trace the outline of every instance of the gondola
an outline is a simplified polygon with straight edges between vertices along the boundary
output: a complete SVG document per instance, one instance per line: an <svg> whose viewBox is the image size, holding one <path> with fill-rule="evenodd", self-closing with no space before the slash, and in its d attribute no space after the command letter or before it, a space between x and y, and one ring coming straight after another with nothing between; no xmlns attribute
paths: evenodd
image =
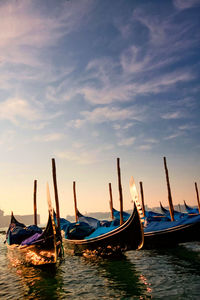
<svg viewBox="0 0 200 300"><path fill-rule="evenodd" d="M142 226L137 208L134 203L134 209L129 219L119 226L105 227L101 226L91 231L93 232L84 238L78 239L68 238L64 238L64 245L67 252L70 252L76 255L84 255L91 254L96 256L100 256L104 257L117 255L121 254L125 251L139 249L142 247L144 239ZM81 230L81 223L76 223L72 229ZM70 227L68 227L68 234L70 231ZM77 237L77 231L76 234Z"/></svg>
<svg viewBox="0 0 200 300"><path fill-rule="evenodd" d="M156 221L144 222L144 240L143 249L149 249L156 248L169 247L167 248L173 247L180 243L183 243L193 241L200 241L200 215L196 216L190 217L184 217L180 218L174 221L159 221L161 222ZM139 212L143 211L142 210L139 203L138 199L138 195L135 187L132 181L130 181L130 190L132 197L135 201Z"/></svg>
<svg viewBox="0 0 200 300"><path fill-rule="evenodd" d="M144 236L143 229L140 218L135 202L132 213L127 220L123 220L123 218L120 218L120 224L113 224L107 227L105 226L98 226L98 220L93 223L92 225L87 222L78 222L77 211L76 191L75 186L75 180L73 183L74 198L75 210L75 223L70 225L68 221L61 220L61 227L64 231L64 247L66 251L76 255L91 255L104 257L117 256L123 254L125 251L139 249L143 246ZM117 158L118 184L119 189L120 211L122 215L123 209L123 201L120 169L119 162L119 158ZM90 220L92 223L92 218Z"/></svg>
<svg viewBox="0 0 200 300"><path fill-rule="evenodd" d="M198 208L192 207L186 204L185 200L184 202L184 205L186 210L188 214L192 214L195 215L199 214L199 212Z"/></svg>
<svg viewBox="0 0 200 300"><path fill-rule="evenodd" d="M151 222L144 227L144 244L143 248L149 248L172 247L180 243L195 241L200 241L200 216L195 216L191 218L183 218L179 220L175 221L167 221L157 222L155 221Z"/></svg>
<svg viewBox="0 0 200 300"><path fill-rule="evenodd" d="M55 266L58 262L62 255L62 239L60 231L54 221L53 212L50 201L50 197L48 187L47 188L47 193L49 208L49 216L48 221L46 227L43 231L38 227L34 225L30 226L26 226L22 223L18 222L12 212L10 224L6 236L6 243L8 251L9 257L13 259L16 259L22 263L35 266Z"/></svg>
<svg viewBox="0 0 200 300"><path fill-rule="evenodd" d="M200 241L200 217L193 218L181 219L171 222L169 218L161 214L159 214L149 211L150 213L153 217L145 217L144 225L144 243L142 248L145 249L159 248L168 247L173 247L180 243L192 241ZM86 222L88 217L83 216L79 218L81 221L85 220ZM137 204L139 211L140 207L139 204ZM114 215L118 218L117 214Z"/></svg>

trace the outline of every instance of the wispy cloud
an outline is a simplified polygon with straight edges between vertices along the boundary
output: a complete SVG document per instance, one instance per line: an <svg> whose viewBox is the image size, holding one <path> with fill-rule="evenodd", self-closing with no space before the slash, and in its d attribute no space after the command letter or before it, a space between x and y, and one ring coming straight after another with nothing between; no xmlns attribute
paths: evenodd
<svg viewBox="0 0 200 300"><path fill-rule="evenodd" d="M183 130L189 131L194 129L198 127L196 125L188 124L184 124L186 125L182 125L178 127L179 129L185 131Z"/></svg>
<svg viewBox="0 0 200 300"><path fill-rule="evenodd" d="M55 7L50 7L46 1L37 1L24 0L18 1L12 0L10 1L1 1L0 8L0 17L1 21L0 36L0 77L1 87L16 88L20 80L27 81L49 82L56 81L70 73L73 69L71 61L68 61L68 66L58 67L54 61L57 62L58 58L52 59L54 55L55 45L58 45L62 38L66 40L68 35L72 32L77 30L84 22L84 16L89 12L93 5L91 1L87 0L83 3L74 1L59 1Z"/></svg>
<svg viewBox="0 0 200 300"><path fill-rule="evenodd" d="M53 133L48 134L41 136L43 135L33 137L33 140L39 142L47 142L58 141L64 139L65 135L61 133L57 133L55 132Z"/></svg>
<svg viewBox="0 0 200 300"><path fill-rule="evenodd" d="M153 138L148 138L150 139L145 139L145 142L148 143L153 144L157 144L159 141L158 140Z"/></svg>
<svg viewBox="0 0 200 300"><path fill-rule="evenodd" d="M134 137L129 137L131 138L126 138L121 140L118 142L118 146L130 146L134 144L136 138Z"/></svg>
<svg viewBox="0 0 200 300"><path fill-rule="evenodd" d="M199 6L200 4L199 5L199 0L189 0L191 1L183 0L173 0L173 2L176 8L180 9L181 10L189 8L196 6Z"/></svg>
<svg viewBox="0 0 200 300"><path fill-rule="evenodd" d="M75 148L70 150L65 151L61 151L57 150L55 154L57 157L71 161L72 161L78 164L85 165L92 164L98 162L104 161L108 159L109 156L109 159L111 155L109 150L113 149L113 145L111 144L103 145L99 145L98 148L93 149L92 147L89 148L85 146L87 145L82 144L77 150L75 146Z"/></svg>
<svg viewBox="0 0 200 300"><path fill-rule="evenodd" d="M151 150L152 149L152 145L146 144L145 145L141 145L137 148L143 151Z"/></svg>
<svg viewBox="0 0 200 300"><path fill-rule="evenodd" d="M79 119L68 121L67 126L76 128L80 128L82 126L86 123L90 123L99 124L109 122L107 123L118 121L118 122L122 121L126 121L126 128L128 128L133 123L127 123L127 119L128 120L135 120L139 121L144 120L145 116L144 115L144 109L140 107L136 106L132 106L128 108L122 108L114 106L105 106L101 107L98 107L90 111L85 111L79 112L83 119ZM114 124L115 128L119 128L118 125Z"/></svg>
<svg viewBox="0 0 200 300"><path fill-rule="evenodd" d="M21 118L25 120L36 121L34 120L41 119L41 115L40 111L36 109L27 101L23 99L17 98L13 98L5 101L1 103L0 110L0 119L3 120L8 120L13 123L17 124Z"/></svg>
<svg viewBox="0 0 200 300"><path fill-rule="evenodd" d="M48 125L50 121L56 118L62 114L63 113L58 111L56 112L51 112L49 111L47 112L44 105L36 101L35 102L29 101L25 99L19 98L10 98L0 103L0 120L6 120L10 122L16 126L28 127L37 130L41 129Z"/></svg>
<svg viewBox="0 0 200 300"><path fill-rule="evenodd" d="M164 137L164 140L170 140L175 139L183 135L183 132L178 132L173 134L172 134L166 137Z"/></svg>
<svg viewBox="0 0 200 300"><path fill-rule="evenodd" d="M161 118L169 120L172 119L178 119L182 117L183 116L181 112L177 111L178 112L170 112L165 114L161 116Z"/></svg>

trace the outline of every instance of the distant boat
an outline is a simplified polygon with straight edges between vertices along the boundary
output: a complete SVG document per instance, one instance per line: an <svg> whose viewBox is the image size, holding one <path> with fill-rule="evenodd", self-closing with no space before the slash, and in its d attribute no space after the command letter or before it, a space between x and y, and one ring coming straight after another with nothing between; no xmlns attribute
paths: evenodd
<svg viewBox="0 0 200 300"><path fill-rule="evenodd" d="M183 213L176 210L173 210L174 218L175 220L179 220L183 218L187 218L188 216L188 214L187 213ZM162 206L162 205L160 201L160 207L163 214L170 219L170 211Z"/></svg>
<svg viewBox="0 0 200 300"><path fill-rule="evenodd" d="M184 202L184 205L186 210L188 214L199 214L199 212L198 208L192 207L186 204L185 200Z"/></svg>
<svg viewBox="0 0 200 300"><path fill-rule="evenodd" d="M6 236L6 243L9 255L12 259L12 257L19 259L23 263L25 263L36 266L52 265L56 265L59 259L62 255L62 239L60 231L54 221L52 209L49 206L49 215L48 222L45 229L42 231L37 225L25 226L24 224L17 221L13 214L11 215L11 219L9 227Z"/></svg>

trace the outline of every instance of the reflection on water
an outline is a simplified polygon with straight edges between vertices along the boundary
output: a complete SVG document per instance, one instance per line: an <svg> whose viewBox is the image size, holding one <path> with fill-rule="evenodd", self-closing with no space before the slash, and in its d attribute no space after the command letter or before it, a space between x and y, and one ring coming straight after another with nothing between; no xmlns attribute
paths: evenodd
<svg viewBox="0 0 200 300"><path fill-rule="evenodd" d="M57 271L54 267L47 266L44 268L39 268L27 266L22 264L20 260L14 259L12 257L8 257L8 268L9 272L13 275L13 278L17 278L18 284L20 285L20 289L26 299L59 299L62 293L62 289L63 283L61 270L58 267Z"/></svg>
<svg viewBox="0 0 200 300"><path fill-rule="evenodd" d="M82 299L150 299L193 299L191 300L199 299L200 291L200 243L185 244L172 249L131 251L126 253L122 258L113 260L105 260L100 258L95 260L68 255L65 256L65 259L57 269L52 268L48 269L41 269L23 265L17 260L10 258L6 247L3 243L5 236L0 235L0 299Z"/></svg>
<svg viewBox="0 0 200 300"><path fill-rule="evenodd" d="M132 297L134 296L140 299L146 298L151 298L151 288L144 275L140 274L136 269L133 263L124 255L121 259L115 260L103 260L101 259L92 261L86 260L83 262L87 265L92 265L96 267L98 271L99 275L106 279L106 285L110 287L113 291L116 296L117 290L123 293L119 293L125 297Z"/></svg>
<svg viewBox="0 0 200 300"><path fill-rule="evenodd" d="M185 243L185 245L181 245L175 248L168 249L154 250L147 250L135 252L134 257L132 252L127 254L132 263L134 263L137 270L139 269L146 277L151 287L151 294L153 299L164 299L168 297L170 299L199 299L200 291L199 292L200 272L200 253L187 248ZM194 246L195 250L197 248Z"/></svg>

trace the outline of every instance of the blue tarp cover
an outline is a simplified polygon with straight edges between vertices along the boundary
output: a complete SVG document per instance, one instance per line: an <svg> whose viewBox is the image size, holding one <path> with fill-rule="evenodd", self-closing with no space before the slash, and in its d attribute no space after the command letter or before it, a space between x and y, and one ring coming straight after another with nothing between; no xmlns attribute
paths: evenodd
<svg viewBox="0 0 200 300"><path fill-rule="evenodd" d="M199 214L199 212L198 208L192 207L191 207L187 205L186 208L187 212L191 214Z"/></svg>
<svg viewBox="0 0 200 300"><path fill-rule="evenodd" d="M97 237L109 232L117 228L119 226L111 226L109 227L101 227L97 228L94 232L85 238L85 239L89 239Z"/></svg>
<svg viewBox="0 0 200 300"><path fill-rule="evenodd" d="M95 229L91 226L88 224L84 222L79 222L77 223L70 223L66 230L65 231L65 238L68 239L77 239L75 240L83 239L87 236L91 234Z"/></svg>
<svg viewBox="0 0 200 300"><path fill-rule="evenodd" d="M164 215L160 213L158 213L151 211L145 211L145 220L146 218L147 222L156 221L158 222L163 221L170 221L170 218L169 217Z"/></svg>
<svg viewBox="0 0 200 300"><path fill-rule="evenodd" d="M63 218L60 218L60 224L61 230L66 231L67 231L68 228L70 224L73 224L67 220Z"/></svg>
<svg viewBox="0 0 200 300"><path fill-rule="evenodd" d="M35 234L28 238L22 241L21 245L30 245L34 244L34 242L38 240L42 235L42 233L35 233Z"/></svg>
<svg viewBox="0 0 200 300"><path fill-rule="evenodd" d="M120 212L116 210L113 208L113 212L114 218L119 220L120 218ZM125 212L123 212L123 221L127 221L130 216L130 214Z"/></svg>
<svg viewBox="0 0 200 300"><path fill-rule="evenodd" d="M148 224L144 229L144 233L154 232L168 229L183 225L193 224L196 223L200 223L200 215L196 216L195 216L188 218L181 218L180 220L167 222L163 221L164 222L159 222L153 221Z"/></svg>
<svg viewBox="0 0 200 300"><path fill-rule="evenodd" d="M78 212L78 217L80 222L82 222L86 223L91 226L95 229L101 226L100 221L98 219L91 217L85 216L79 213Z"/></svg>
<svg viewBox="0 0 200 300"><path fill-rule="evenodd" d="M174 218L175 220L179 220L183 218L187 218L188 216L188 214L186 213L182 213L175 210L174 211ZM166 210L165 208L165 213L164 214L170 219L171 219L169 210Z"/></svg>
<svg viewBox="0 0 200 300"><path fill-rule="evenodd" d="M25 224L16 223L18 224L12 223L10 225L8 230L7 243L11 245L13 244L17 244L19 245L26 239L32 236L36 233L42 233L42 230L38 227L36 225L32 225L27 227L25 226L21 226Z"/></svg>

